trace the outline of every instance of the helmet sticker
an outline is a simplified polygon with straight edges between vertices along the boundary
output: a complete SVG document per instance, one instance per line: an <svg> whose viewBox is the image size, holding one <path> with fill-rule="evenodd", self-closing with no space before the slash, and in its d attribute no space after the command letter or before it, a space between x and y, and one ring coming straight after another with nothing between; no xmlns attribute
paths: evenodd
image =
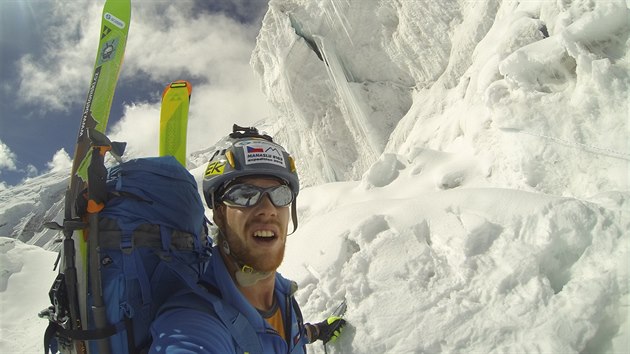
<svg viewBox="0 0 630 354"><path fill-rule="evenodd" d="M284 157L282 148L275 144L264 142L266 141L247 141L243 146L243 151L245 155L245 164L248 165L260 163L273 164L286 168L285 158Z"/></svg>
<svg viewBox="0 0 630 354"><path fill-rule="evenodd" d="M204 177L208 177L214 175L222 175L224 172L224 170L226 163L225 161L220 161L216 162L213 162L208 165L204 175Z"/></svg>

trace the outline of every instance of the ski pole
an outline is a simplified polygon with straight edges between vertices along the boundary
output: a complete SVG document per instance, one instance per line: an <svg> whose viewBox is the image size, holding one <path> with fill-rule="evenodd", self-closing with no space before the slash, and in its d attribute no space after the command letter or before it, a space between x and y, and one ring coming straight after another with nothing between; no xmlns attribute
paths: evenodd
<svg viewBox="0 0 630 354"><path fill-rule="evenodd" d="M88 203L87 208L89 223L88 243L89 247L89 271L93 296L93 301L92 312L94 319L96 330L108 327L105 305L102 292L102 282L100 262L99 229L98 230L99 213L104 207L107 197L106 183L107 171L104 164L104 157L107 151L111 150L111 143L105 135L95 130L90 130L90 138L92 142L92 151L91 162L88 168ZM97 341L99 353L111 353L111 349L109 339L105 338Z"/></svg>

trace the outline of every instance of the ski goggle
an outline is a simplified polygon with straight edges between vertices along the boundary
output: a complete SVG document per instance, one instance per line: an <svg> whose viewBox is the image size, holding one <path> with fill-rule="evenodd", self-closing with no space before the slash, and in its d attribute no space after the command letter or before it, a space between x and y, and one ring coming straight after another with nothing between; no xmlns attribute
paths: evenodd
<svg viewBox="0 0 630 354"><path fill-rule="evenodd" d="M232 207L252 207L258 204L262 199L265 194L267 194L273 204L277 207L287 207L294 199L293 193L289 186L285 185L281 185L265 188L249 184L237 184L228 188L221 197L221 201L225 204Z"/></svg>

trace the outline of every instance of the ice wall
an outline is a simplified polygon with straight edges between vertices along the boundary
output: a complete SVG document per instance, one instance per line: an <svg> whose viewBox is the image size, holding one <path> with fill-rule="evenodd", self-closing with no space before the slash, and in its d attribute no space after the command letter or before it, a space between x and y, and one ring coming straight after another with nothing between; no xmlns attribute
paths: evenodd
<svg viewBox="0 0 630 354"><path fill-rule="evenodd" d="M383 151L407 155L419 147L467 156L487 165L487 179L495 185L555 194L587 197L605 190L628 189L628 164L630 157L628 139L628 89L630 82L628 54L629 10L624 1L523 2L497 1L415 1L271 0L251 61L260 78L261 86L276 111L276 127L280 137L299 158L298 164L307 185L328 181L358 179ZM561 171L584 171L577 177Z"/></svg>
<svg viewBox="0 0 630 354"><path fill-rule="evenodd" d="M306 185L324 182L359 178L383 151L391 133L411 104L411 88L415 83L389 56L383 48L383 33L379 20L374 24L368 22L378 15L380 4L372 1L333 1L311 2L271 1L251 61L256 72L260 75L262 88L276 110L279 139L286 141L290 150L308 158L299 159L298 167L305 172L303 180Z"/></svg>

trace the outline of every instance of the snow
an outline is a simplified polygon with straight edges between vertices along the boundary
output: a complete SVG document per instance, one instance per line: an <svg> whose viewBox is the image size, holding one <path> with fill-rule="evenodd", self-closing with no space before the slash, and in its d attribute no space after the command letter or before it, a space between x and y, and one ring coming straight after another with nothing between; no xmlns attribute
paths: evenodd
<svg viewBox="0 0 630 354"><path fill-rule="evenodd" d="M52 270L57 254L32 245L27 245L18 240L0 236L0 308L2 315L0 321L0 351L4 353L41 353L43 349L43 336L47 323L38 317L38 313L49 303L48 292L57 273Z"/></svg>
<svg viewBox="0 0 630 354"><path fill-rule="evenodd" d="M577 1L570 2L271 0L250 62L275 113L260 125L295 155L303 187L298 198L299 229L289 237L285 261L279 271L301 284L297 295L307 321L320 321L345 298L348 303L348 328L338 342L328 345L328 353L629 353L630 148L628 102L630 82L630 12L627 1ZM45 322L33 318L47 304L46 293L56 274L50 270L56 254L3 237L0 248L2 318L0 352L38 352ZM0 190L0 233L53 250L51 231L42 231L36 219L59 219L64 178L54 173L26 181L23 185ZM213 146L190 155L189 167L199 183ZM310 347L311 352L324 353L321 343Z"/></svg>
<svg viewBox="0 0 630 354"><path fill-rule="evenodd" d="M68 171L55 171L44 174L40 177L26 179L23 183L12 188L0 191L0 236L10 236L19 240L48 249L54 249L53 242L56 232L44 229L42 225L43 221L56 221L61 223L63 219L63 199L64 192L68 184L67 179Z"/></svg>
<svg viewBox="0 0 630 354"><path fill-rule="evenodd" d="M366 353L449 352L567 353L572 352L624 352L627 347L628 274L627 211L602 210L598 205L571 198L556 197L529 192L491 188L463 188L459 190L429 191L409 188L413 166L406 166L393 183L374 189L367 181L338 183L322 188L308 188L300 197L302 226L291 239L282 271L299 282L303 288L298 297L307 319L322 317L342 298L348 299L350 329L338 344L338 352ZM323 195L338 194L342 197L329 204L317 200ZM422 184L431 185L434 176L428 176Z"/></svg>

